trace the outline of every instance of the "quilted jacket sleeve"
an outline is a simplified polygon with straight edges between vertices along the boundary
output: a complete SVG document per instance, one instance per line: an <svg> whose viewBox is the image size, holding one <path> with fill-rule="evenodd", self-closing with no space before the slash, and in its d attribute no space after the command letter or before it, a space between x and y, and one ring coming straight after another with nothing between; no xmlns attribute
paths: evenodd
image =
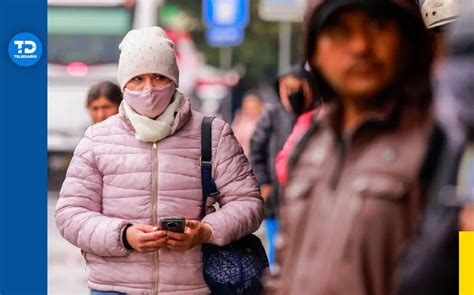
<svg viewBox="0 0 474 295"><path fill-rule="evenodd" d="M125 256L129 251L125 249L121 241L121 232L127 222L120 219L107 217L101 214L102 208L102 177L95 164L92 148L92 133L93 127L89 127L80 143L77 147L67 172L65 181L60 192L60 197L56 206L56 224L62 236L71 243L87 252L102 256Z"/></svg>
<svg viewBox="0 0 474 295"><path fill-rule="evenodd" d="M215 170L214 178L218 189L220 193L218 200L220 209L213 213L206 216L202 221L209 224L213 230L213 234L210 243L218 245L225 245L257 230L263 219L263 200L260 195L259 189L254 175L240 145L235 138L231 129L227 123L221 129L221 131L213 165ZM214 125L223 124L222 121L215 120ZM220 135L213 132L213 137Z"/></svg>

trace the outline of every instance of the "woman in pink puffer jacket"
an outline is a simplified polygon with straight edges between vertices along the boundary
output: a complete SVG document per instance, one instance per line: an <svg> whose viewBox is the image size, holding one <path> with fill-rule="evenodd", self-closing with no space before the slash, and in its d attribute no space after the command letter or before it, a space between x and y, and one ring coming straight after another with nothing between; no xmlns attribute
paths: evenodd
<svg viewBox="0 0 474 295"><path fill-rule="evenodd" d="M61 190L56 209L56 223L63 237L81 249L90 269L88 285L97 295L102 291L113 291L117 294L208 294L209 290L203 278L201 243L225 245L256 230L263 219L263 204L255 178L247 160L229 125L218 119L214 120L212 130L213 176L220 194L217 198L208 198L207 215L199 222L202 196L200 167L202 114L191 111L189 100L177 91L178 75L173 45L161 28L153 27L128 32L119 47L121 51L118 75L124 98L118 114L90 127L76 149ZM182 216L186 218L186 231L182 234L158 229L159 217ZM212 205L216 200L221 208L216 211Z"/></svg>

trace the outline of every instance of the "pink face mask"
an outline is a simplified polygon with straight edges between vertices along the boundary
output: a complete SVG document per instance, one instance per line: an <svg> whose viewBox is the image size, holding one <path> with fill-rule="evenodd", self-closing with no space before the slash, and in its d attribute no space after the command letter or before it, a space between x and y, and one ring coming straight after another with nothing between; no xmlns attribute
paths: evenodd
<svg viewBox="0 0 474 295"><path fill-rule="evenodd" d="M150 88L139 91L135 91L127 89L124 90L123 97L127 102L136 112L149 118L153 119L157 117L163 113L169 105L175 91L175 87L173 81L161 87L148 89Z"/></svg>

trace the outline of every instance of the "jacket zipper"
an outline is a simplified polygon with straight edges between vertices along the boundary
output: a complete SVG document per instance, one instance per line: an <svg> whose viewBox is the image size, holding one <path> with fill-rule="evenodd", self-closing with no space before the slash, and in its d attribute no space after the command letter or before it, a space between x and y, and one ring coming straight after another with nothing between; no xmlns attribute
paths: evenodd
<svg viewBox="0 0 474 295"><path fill-rule="evenodd" d="M158 164L157 153L157 145L154 141L152 148L152 224L154 227L158 226L157 217L157 201L158 203L157 196L157 168ZM158 268L159 258L159 254L158 250L153 253L153 276L152 293L153 295L158 294L158 283L159 277Z"/></svg>

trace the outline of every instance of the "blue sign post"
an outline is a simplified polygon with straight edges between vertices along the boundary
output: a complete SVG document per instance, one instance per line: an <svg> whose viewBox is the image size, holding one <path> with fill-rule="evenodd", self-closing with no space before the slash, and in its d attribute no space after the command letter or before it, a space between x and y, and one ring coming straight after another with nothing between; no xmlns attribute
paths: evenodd
<svg viewBox="0 0 474 295"><path fill-rule="evenodd" d="M203 0L203 18L206 26L211 27L226 26L235 27L239 27L243 28L248 24L249 18L249 0Z"/></svg>
<svg viewBox="0 0 474 295"><path fill-rule="evenodd" d="M203 0L203 18L208 30L206 33L206 39L211 46L220 47L229 47L238 45L244 40L244 29L249 20L249 0Z"/></svg>
<svg viewBox="0 0 474 295"><path fill-rule="evenodd" d="M230 47L238 45L242 43L244 39L244 30L240 28L236 27L210 27L206 32L206 38L209 45L216 47Z"/></svg>

